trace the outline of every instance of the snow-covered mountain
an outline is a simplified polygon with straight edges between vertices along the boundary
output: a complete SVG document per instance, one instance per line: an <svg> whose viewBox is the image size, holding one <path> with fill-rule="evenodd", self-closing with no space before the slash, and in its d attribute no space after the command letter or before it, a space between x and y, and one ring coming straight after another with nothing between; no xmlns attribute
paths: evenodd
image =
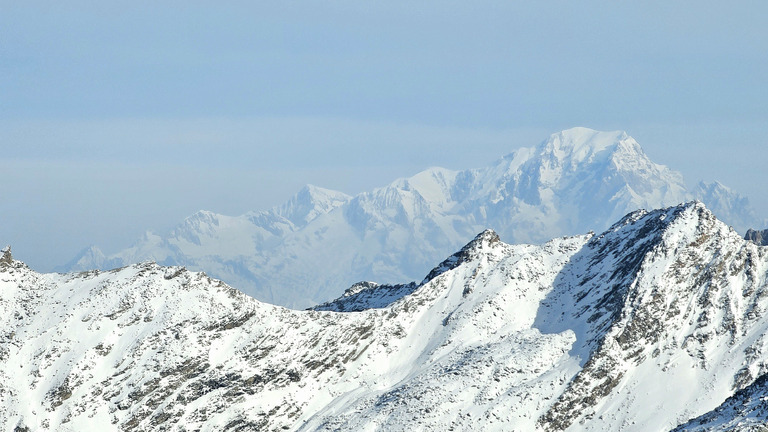
<svg viewBox="0 0 768 432"><path fill-rule="evenodd" d="M694 188L692 192L694 197L707 204L708 208L721 220L725 221L736 228L740 232L744 232L752 228L761 228L767 225L764 217L762 221L756 215L747 198L716 181L712 183L699 182Z"/></svg>
<svg viewBox="0 0 768 432"><path fill-rule="evenodd" d="M233 217L202 211L194 214L166 236L148 233L132 247L106 257L91 249L62 270L107 269L149 260L168 265L182 265L205 272L238 287L258 299L291 307L307 307L339 296L340 288L364 279L391 283L419 279L436 261L456 250L484 228L493 227L504 241L538 243L554 237L604 229L624 214L640 208L658 208L699 198L740 231L759 225L746 200L718 183L708 185L702 183L693 191L687 191L680 174L649 160L636 141L623 132L602 132L576 127L553 135L537 147L519 149L485 168L461 171L433 168L378 189L352 197L309 185L285 204L271 210Z"/></svg>
<svg viewBox="0 0 768 432"><path fill-rule="evenodd" d="M0 265L0 405L0 430L103 430L345 430L622 431L711 430L702 425L767 425L765 382L768 363L768 249L752 243L715 218L700 202L660 210L632 212L602 233L557 238L541 245L507 245L490 229L435 267L421 283L398 286L356 285L335 301L304 312L264 304L198 272L146 263L107 272L92 271L75 274L38 274L4 253Z"/></svg>

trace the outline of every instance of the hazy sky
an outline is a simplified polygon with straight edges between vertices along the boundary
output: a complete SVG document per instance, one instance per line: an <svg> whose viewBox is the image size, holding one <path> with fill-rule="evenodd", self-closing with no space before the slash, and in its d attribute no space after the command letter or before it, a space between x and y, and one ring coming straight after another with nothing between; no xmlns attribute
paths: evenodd
<svg viewBox="0 0 768 432"><path fill-rule="evenodd" d="M768 2L663 1L659 2L490 2L414 1L146 2L140 1L48 2L0 0L0 164L3 174L0 202L0 243L13 245L14 255L38 270L48 270L69 260L82 248L95 243L108 253L128 246L145 230L165 231L199 208L234 215L275 206L307 183L355 194L434 165L457 169L483 166L521 146L533 146L559 130L575 126L628 131L654 161L682 172L688 183L717 180L748 196L758 211L768 216L765 161L768 154Z"/></svg>

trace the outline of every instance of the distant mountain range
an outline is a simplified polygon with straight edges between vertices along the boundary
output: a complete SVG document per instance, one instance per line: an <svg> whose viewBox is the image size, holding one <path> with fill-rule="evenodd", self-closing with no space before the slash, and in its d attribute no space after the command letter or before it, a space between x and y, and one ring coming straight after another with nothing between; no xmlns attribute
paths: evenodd
<svg viewBox="0 0 768 432"><path fill-rule="evenodd" d="M92 246L59 270L68 271L115 268L148 260L167 265L182 265L219 278L262 301L292 307L308 307L339 296L344 287L358 281L399 282L420 279L432 264L487 228L493 228L506 243L539 243L551 238L602 229L630 211L675 205L695 198L705 203L720 218L741 232L766 225L752 212L747 199L716 182L687 189L680 174L650 160L635 140L623 132L600 132L581 127L558 132L536 147L519 149L485 168L456 171L435 167L375 190L354 196L309 185L286 203L275 208L234 217L201 211L191 216L166 235L147 233L131 247L108 256Z"/></svg>
<svg viewBox="0 0 768 432"><path fill-rule="evenodd" d="M556 238L540 245L507 245L489 229L432 269L420 283L390 286L365 283L350 288L342 297L311 310L297 311L262 303L208 276L182 268L143 263L107 272L94 271L68 274L38 274L13 258L7 249L0 258L0 429L19 432L40 430L201 431L359 431L363 430L510 431L758 431L768 425L768 249L745 240L697 201L669 208L630 213L601 233ZM201 214L192 232L177 231L172 238L199 245L242 219L208 218ZM410 181L338 204L330 196L324 203L347 211L395 191L412 192L426 184ZM287 206L269 215L284 217L282 229L307 220L285 216L301 206ZM433 196L404 210L404 221L422 221L406 211L422 205L425 212L440 202ZM484 204L488 220L504 199ZM574 216L597 214L576 206ZM308 219L331 218L336 209ZM556 194L540 198L542 203L556 201ZM505 218L524 218L531 213L519 212ZM590 182L573 181L594 192ZM498 192L497 185L487 185L489 195ZM330 263L335 258L329 247L325 257ZM547 173L548 181L566 176ZM511 185L507 196L518 196Z"/></svg>

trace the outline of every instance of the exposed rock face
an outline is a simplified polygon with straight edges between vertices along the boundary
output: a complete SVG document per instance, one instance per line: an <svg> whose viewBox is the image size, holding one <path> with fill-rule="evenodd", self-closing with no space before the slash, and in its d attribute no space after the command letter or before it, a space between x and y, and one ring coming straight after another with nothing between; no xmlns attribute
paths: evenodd
<svg viewBox="0 0 768 432"><path fill-rule="evenodd" d="M351 287L339 298L311 308L312 310L323 311L346 312L357 312L369 309L374 309L385 308L400 299L413 292L419 285L413 282L408 284L386 285L381 285L374 282L363 281L355 284Z"/></svg>
<svg viewBox="0 0 768 432"><path fill-rule="evenodd" d="M749 229L746 234L744 238L747 240L751 241L756 244L762 246L768 246L768 230L757 231L753 229Z"/></svg>
<svg viewBox="0 0 768 432"><path fill-rule="evenodd" d="M10 266L13 264L13 260L10 246L7 246L1 250L0 251L1 256L0 257L0 266L4 266L5 267Z"/></svg>
<svg viewBox="0 0 768 432"><path fill-rule="evenodd" d="M35 273L16 260L0 268L0 335L0 430L41 430L391 430L652 431L712 424L712 415L731 425L768 423L763 407L768 359L768 250L745 240L713 216L700 202L660 210L632 212L601 234L559 238L540 245L507 245L488 230L434 269L421 283L394 287L362 282L319 310L297 311L264 304L200 273L147 263L112 271L63 275Z"/></svg>
<svg viewBox="0 0 768 432"><path fill-rule="evenodd" d="M483 168L460 171L433 168L355 197L309 185L284 204L270 210L233 217L202 211L194 214L167 235L145 234L134 246L106 257L96 248L87 249L67 266L67 270L109 269L148 260L202 270L239 288L260 300L295 308L305 308L341 296L343 287L364 279L390 284L421 279L435 263L457 250L477 233L492 226L503 241L511 243L540 243L556 237L603 230L627 213L642 208L657 208L674 205L696 198L707 204L715 214L740 231L758 223L746 199L718 183L700 185L688 192L680 174L650 160L636 141L623 132L601 132L583 128L573 128L553 135L536 147L520 149Z"/></svg>

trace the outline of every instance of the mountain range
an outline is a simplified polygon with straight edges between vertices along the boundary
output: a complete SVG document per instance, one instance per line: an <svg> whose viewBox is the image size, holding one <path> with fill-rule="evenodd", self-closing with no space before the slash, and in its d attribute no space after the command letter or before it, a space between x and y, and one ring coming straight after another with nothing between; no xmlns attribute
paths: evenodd
<svg viewBox="0 0 768 432"><path fill-rule="evenodd" d="M768 249L748 240L719 220L699 201L657 210L631 212L602 232L560 237L538 245L503 243L497 233L487 229L425 274L421 282L399 285L358 283L332 301L301 311L265 304L199 272L147 262L112 270L62 274L39 274L13 258L7 248L0 261L0 428L16 431L163 430L167 431L346 430L619 431L754 431L768 423L766 384L768 369Z"/></svg>
<svg viewBox="0 0 768 432"><path fill-rule="evenodd" d="M420 279L436 261L456 250L483 229L491 227L508 243L539 243L555 237L605 229L624 214L642 208L659 208L699 198L718 216L741 232L766 224L755 216L746 199L719 183L701 183L688 191L680 174L650 160L635 140L623 132L602 132L577 127L553 135L536 147L518 149L485 168L456 171L435 167L375 190L353 196L309 185L280 207L233 217L200 210L165 235L148 232L130 248L106 256L93 245L59 270L68 271L115 268L150 260L166 265L182 265L219 278L262 301L297 308L309 307L339 296L342 288L358 281L400 282Z"/></svg>

